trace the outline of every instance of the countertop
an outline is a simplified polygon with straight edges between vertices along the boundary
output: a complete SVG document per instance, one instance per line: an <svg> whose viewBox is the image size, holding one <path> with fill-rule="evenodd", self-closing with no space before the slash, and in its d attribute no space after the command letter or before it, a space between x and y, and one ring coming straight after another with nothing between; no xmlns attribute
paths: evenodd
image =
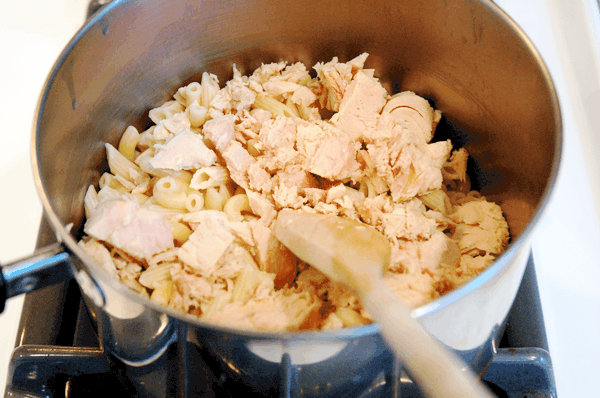
<svg viewBox="0 0 600 398"><path fill-rule="evenodd" d="M528 0L496 0L498 4L520 25L538 49L548 67L556 85L563 113L564 135L564 153L555 192L533 238L533 251L551 355L553 361L558 393L561 398L597 396L597 381L600 377L600 347L595 340L600 333L600 218L600 119L600 14L596 0ZM0 121L0 258L0 263L6 263L33 252L42 210L33 179L30 157L31 130L38 98L47 75L59 54L84 21L88 0L22 0L0 2ZM14 344L23 298L10 299L0 321L0 392L4 389L8 360Z"/></svg>

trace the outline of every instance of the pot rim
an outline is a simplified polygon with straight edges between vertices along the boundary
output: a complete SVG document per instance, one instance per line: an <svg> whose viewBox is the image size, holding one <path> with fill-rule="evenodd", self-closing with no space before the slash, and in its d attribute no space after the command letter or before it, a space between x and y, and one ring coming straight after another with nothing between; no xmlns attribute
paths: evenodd
<svg viewBox="0 0 600 398"><path fill-rule="evenodd" d="M45 103L54 80L66 59L77 44L90 30L101 22L103 18L129 0L113 0L98 11L93 17L89 18L83 26L70 41L62 52L53 66L45 82L36 108L31 139L31 158L36 188L44 209L44 213L55 231L58 240L65 244L68 251L80 259L93 280L101 280L112 288L132 301L181 321L216 332L224 332L240 336L259 339L319 340L352 339L378 333L379 325L375 323L363 326L332 331L307 331L283 332L261 331L231 327L204 321L196 317L156 303L140 295L115 279L82 249L78 245L76 240L65 227L53 210L52 205L43 185L37 157L37 133L40 128ZM556 130L555 148L549 178L533 217L521 234L496 260L490 267L467 283L426 304L412 310L411 315L414 319L424 318L461 299L495 277L510 261L522 247L528 243L528 239L539 221L551 198L560 167L563 142L563 127L560 106L555 86L548 69L541 56L531 41L522 30L500 7L490 0L485 0L480 2L511 28L534 59L549 90Z"/></svg>

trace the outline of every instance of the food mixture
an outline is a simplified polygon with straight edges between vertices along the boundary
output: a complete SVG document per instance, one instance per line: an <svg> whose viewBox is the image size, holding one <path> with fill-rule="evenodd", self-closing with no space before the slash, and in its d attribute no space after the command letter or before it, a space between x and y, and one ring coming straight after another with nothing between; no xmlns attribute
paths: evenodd
<svg viewBox="0 0 600 398"><path fill-rule="evenodd" d="M463 284L489 266L508 244L510 231L499 206L471 190L467 169L468 154L464 148L453 150L450 140L432 142L441 113L412 91L389 95L370 69L363 69L367 53L344 64L335 59L313 66L317 76L312 78L304 64L266 63L249 76L244 76L233 66L233 78L221 89L216 76L205 72L200 80L179 89L171 100L148 113L154 125L140 134L133 126L126 129L117 149L106 143L109 171L101 177L98 191L91 185L85 197L86 223L80 245L111 274L136 291L160 303L211 322L244 328L275 331L353 327L370 323L371 319L353 294L298 259L276 239L273 229L280 209L329 214L354 219L377 228L390 240L392 259L383 276L386 283L408 306L418 307Z"/></svg>

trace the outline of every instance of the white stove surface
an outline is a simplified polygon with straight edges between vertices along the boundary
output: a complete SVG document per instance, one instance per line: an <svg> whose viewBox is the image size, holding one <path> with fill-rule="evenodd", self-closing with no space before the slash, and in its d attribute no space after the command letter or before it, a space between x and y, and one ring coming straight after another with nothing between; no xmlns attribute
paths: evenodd
<svg viewBox="0 0 600 398"><path fill-rule="evenodd" d="M600 219L600 122L600 14L596 0L496 0L498 4L520 25L538 49L549 68L558 91L564 118L564 155L555 193L534 237L533 250L547 332L559 397L587 397L597 395L597 381L600 377L600 345L596 343L600 327ZM32 124L37 101L46 77L59 54L84 21L88 0L21 0L0 2L0 138L0 262L6 263L31 253L35 245L42 209L33 180L29 154ZM15 342L23 297L10 299L0 320L0 392L5 388L8 361Z"/></svg>

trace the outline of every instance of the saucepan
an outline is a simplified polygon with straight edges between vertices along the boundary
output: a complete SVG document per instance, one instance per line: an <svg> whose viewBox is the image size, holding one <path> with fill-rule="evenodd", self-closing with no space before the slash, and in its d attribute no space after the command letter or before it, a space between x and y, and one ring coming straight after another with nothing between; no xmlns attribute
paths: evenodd
<svg viewBox="0 0 600 398"><path fill-rule="evenodd" d="M561 118L557 97L548 70L530 41L514 22L491 1L459 0L396 1L328 0L239 1L151 0L141 1L114 0L95 14L75 36L55 64L43 89L36 115L32 146L35 177L46 215L56 233L59 243L24 261L3 266L3 296L11 297L59 279L58 266L77 280L106 350L126 363L139 367L154 362L176 338L178 331L187 330L186 338L210 351L228 372L261 393L271 393L272 380L293 374L296 396L343 396L365 386L394 361L380 336L377 324L335 331L282 333L249 331L208 323L154 303L115 281L77 245L84 222L83 197L89 184L96 184L106 167L104 142L116 144L128 124L144 130L149 110L168 100L179 86L198 80L204 70L216 74L223 83L231 78L233 64L246 75L264 63L283 60L311 65L337 57L344 62L364 52L370 53L366 67L377 69L378 76L391 93L409 89L430 100L444 115L435 137L452 139L454 147L465 147L472 156L469 166L472 180L487 198L503 205L513 236L509 247L490 267L471 282L411 312L429 334L459 355L477 373L482 372L492 359L506 317L519 286L529 254L532 233L547 204L557 173L561 150Z"/></svg>

